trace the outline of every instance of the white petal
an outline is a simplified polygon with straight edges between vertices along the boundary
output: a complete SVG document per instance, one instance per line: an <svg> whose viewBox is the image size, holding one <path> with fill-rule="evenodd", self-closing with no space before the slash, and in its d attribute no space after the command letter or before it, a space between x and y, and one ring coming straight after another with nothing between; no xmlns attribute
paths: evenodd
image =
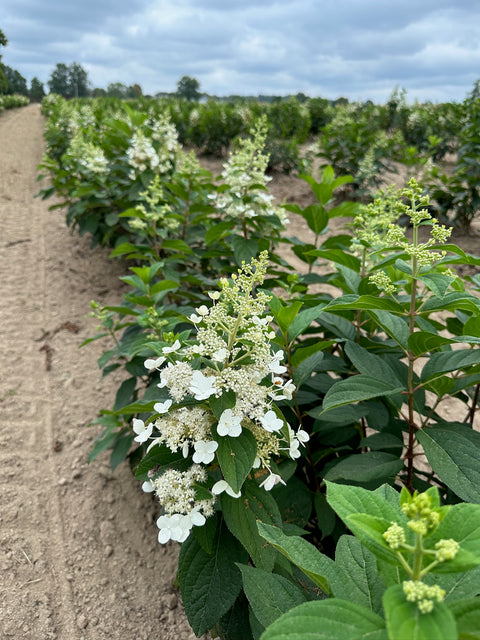
<svg viewBox="0 0 480 640"><path fill-rule="evenodd" d="M158 534L158 542L162 544L164 544L168 542L171 538L170 531L170 529L164 528L166 529L161 529Z"/></svg>
<svg viewBox="0 0 480 640"><path fill-rule="evenodd" d="M142 490L147 493L153 492L155 489L153 484L151 480L146 480L148 481L143 482L142 486Z"/></svg>

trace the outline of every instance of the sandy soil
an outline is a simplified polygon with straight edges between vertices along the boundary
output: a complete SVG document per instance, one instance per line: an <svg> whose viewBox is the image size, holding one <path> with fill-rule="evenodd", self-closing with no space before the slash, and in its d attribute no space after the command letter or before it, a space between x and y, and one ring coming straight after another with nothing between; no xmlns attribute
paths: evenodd
<svg viewBox="0 0 480 640"><path fill-rule="evenodd" d="M43 153L43 120L37 104L25 108L6 112L0 118L0 588L0 639L5 640L185 640L194 638L173 585L176 569L177 547L163 547L156 541L155 505L150 496L144 494L124 463L112 475L106 456L90 466L85 462L98 429L86 427L101 408L111 407L119 379L109 378L101 382L96 360L103 350L100 342L79 350L78 345L94 333L95 322L87 317L90 299L114 303L120 299L120 267L108 260L108 250L89 250L89 240L69 233L60 212L48 212L49 202L33 198L39 189L35 171Z"/></svg>
<svg viewBox="0 0 480 640"><path fill-rule="evenodd" d="M0 639L31 640L194 640L174 585L178 547L157 544L155 520L159 512L151 496L143 494L125 462L112 475L106 454L90 466L85 462L98 429L87 426L100 409L111 407L120 378L114 374L101 381L96 361L105 346L100 341L79 350L78 345L95 332L95 322L87 317L91 298L104 304L120 302L122 266L108 259L108 250L89 249L89 239L70 234L61 212L48 212L51 202L33 198L41 186L36 181L36 167L43 153L43 121L38 104L4 113L0 119L0 365ZM315 201L306 182L287 176L275 176L270 188L279 202L285 200L305 206ZM305 221L293 215L288 235L312 239ZM480 253L480 237L474 235L456 240L469 252ZM203 162L215 175L221 171L221 161ZM297 268L304 271L304 264L298 261Z"/></svg>

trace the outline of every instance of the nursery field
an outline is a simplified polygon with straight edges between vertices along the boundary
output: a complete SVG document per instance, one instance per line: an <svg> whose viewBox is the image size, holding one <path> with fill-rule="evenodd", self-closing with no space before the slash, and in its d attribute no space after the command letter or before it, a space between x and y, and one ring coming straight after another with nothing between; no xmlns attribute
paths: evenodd
<svg viewBox="0 0 480 640"><path fill-rule="evenodd" d="M69 233L61 214L49 212L47 203L33 197L39 189L35 170L42 157L44 120L38 104L4 113L0 118L0 332L1 338L0 363L0 638L34 640L124 640L189 639L195 637L184 616L178 595L172 586L176 570L177 548L157 545L152 497L141 493L126 463L111 474L107 459L88 466L87 457L98 430L86 426L101 408L111 402L119 381L113 377L101 381L96 361L101 352L101 343L79 350L79 343L94 332L95 321L87 317L91 298L111 303L118 302L121 268L107 259L108 250L90 249L88 240Z"/></svg>
<svg viewBox="0 0 480 640"><path fill-rule="evenodd" d="M480 638L480 430L480 275L476 129L480 103L475 94L461 105L441 106L445 140L433 134L437 106L362 107L362 135L353 128L343 138L362 141L372 112L387 132L357 153L340 149L345 122L356 126L355 105L340 108L311 148L298 136L307 155L287 170L288 131L278 141L273 107L267 115L231 108L250 125L235 142L216 140L217 157L209 150L216 106L210 104L179 117L188 105L67 102L51 94L44 101L0 116L0 337L0 479L2 486L0 565L2 576L1 638L97 640L163 640L213 636L225 640L411 640L458 640ZM422 117L423 154L406 143ZM306 110L289 102L286 106L307 132ZM272 171L270 149L281 155L284 174ZM392 134L397 119L406 126Z"/></svg>

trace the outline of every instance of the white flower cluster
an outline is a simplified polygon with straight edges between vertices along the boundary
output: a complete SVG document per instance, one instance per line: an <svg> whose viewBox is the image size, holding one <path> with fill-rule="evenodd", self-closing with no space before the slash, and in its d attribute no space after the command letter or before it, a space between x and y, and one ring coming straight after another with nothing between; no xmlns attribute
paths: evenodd
<svg viewBox="0 0 480 640"><path fill-rule="evenodd" d="M159 157L154 147L151 142L141 130L137 130L132 136L130 145L127 151L127 157L129 165L132 167L131 177L134 178L137 172L140 173L149 169L156 170L159 165Z"/></svg>
<svg viewBox="0 0 480 640"><path fill-rule="evenodd" d="M289 222L285 209L273 205L273 197L267 190L266 184L272 179L265 174L268 163L268 155L263 153L266 137L267 129L265 120L261 120L255 129L251 130L252 138L240 140L238 150L230 154L229 161L225 164L222 176L228 189L215 196L216 205L228 216L242 220L256 218L260 216L277 216L284 227Z"/></svg>
<svg viewBox="0 0 480 640"><path fill-rule="evenodd" d="M193 482L203 484L207 478L205 467L214 466L219 442L225 437L238 438L245 429L252 433L257 443L257 456L252 467L266 469L267 476L261 485L268 491L283 479L271 469L271 458L283 451L294 460L300 456L300 446L308 441L309 435L303 430L294 432L274 406L276 400L290 400L295 390L293 382L282 377L288 369L282 364L283 351L271 352L271 340L275 335L268 326L272 317L263 315L268 296L260 292L255 296L252 291L256 282L263 282L268 259L266 253L250 264L243 266L230 282L225 279L221 281L221 291L211 292L212 306L201 305L189 319L197 326L197 339L194 344L183 347L179 340L163 348L161 356L146 360L145 367L160 374L159 388L167 388L171 398L153 405L158 417L147 424L135 418L133 425L137 442L151 441L150 448L163 444L173 452L181 451L184 459L192 457L193 465L186 473L168 470L144 484L144 489L156 492L165 511L159 522L161 543L171 539L182 541L194 525L201 525L213 511L214 496L226 491L231 496L240 497L224 479L217 480L210 490L211 500L196 500ZM223 396L233 400L216 418L209 404L210 399L217 401Z"/></svg>
<svg viewBox="0 0 480 640"><path fill-rule="evenodd" d="M108 161L102 148L92 142L85 140L81 134L77 134L72 140L66 152L66 156L70 156L73 160L75 165L85 169L87 171L99 175L104 175L107 171L108 165ZM75 167L71 167L72 171L75 171Z"/></svg>

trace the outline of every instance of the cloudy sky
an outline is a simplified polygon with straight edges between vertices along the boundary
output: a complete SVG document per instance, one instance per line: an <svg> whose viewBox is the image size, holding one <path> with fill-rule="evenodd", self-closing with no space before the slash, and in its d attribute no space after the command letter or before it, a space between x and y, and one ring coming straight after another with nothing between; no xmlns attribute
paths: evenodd
<svg viewBox="0 0 480 640"><path fill-rule="evenodd" d="M29 81L34 75L46 84L56 64L78 62L86 69L92 86L105 88L110 82L139 83L144 92L175 91L180 76L189 75L198 79L202 91L215 95L239 94L243 95L304 93L328 98L371 99L377 102L385 101L396 86L406 88L408 100L462 101L480 74L480 0L80 0L0 0L0 26L10 43L2 51L4 64L17 69Z"/></svg>

